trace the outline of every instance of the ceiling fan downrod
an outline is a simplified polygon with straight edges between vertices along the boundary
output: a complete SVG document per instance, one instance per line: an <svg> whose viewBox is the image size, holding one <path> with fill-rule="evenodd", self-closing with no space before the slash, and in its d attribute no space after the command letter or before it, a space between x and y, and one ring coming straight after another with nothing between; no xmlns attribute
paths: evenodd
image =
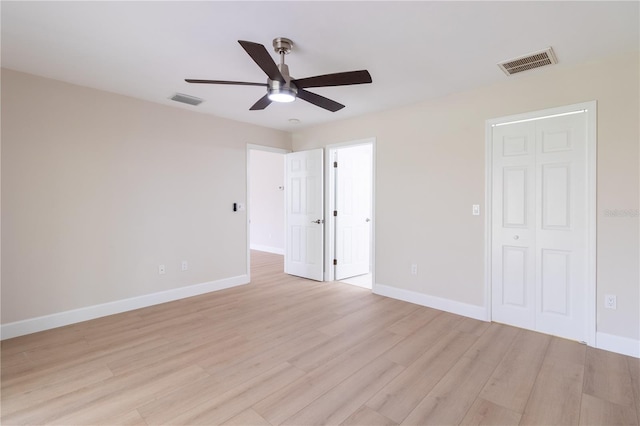
<svg viewBox="0 0 640 426"><path fill-rule="evenodd" d="M289 39L281 37L273 39L273 45L275 52L279 54L280 58L280 62L278 68L286 83L282 84L280 81L274 80L269 80L268 91L267 89L269 99L276 102L291 102L296 99L298 92L297 87L291 82L291 78L288 67L285 63L285 55L291 52L294 43Z"/></svg>

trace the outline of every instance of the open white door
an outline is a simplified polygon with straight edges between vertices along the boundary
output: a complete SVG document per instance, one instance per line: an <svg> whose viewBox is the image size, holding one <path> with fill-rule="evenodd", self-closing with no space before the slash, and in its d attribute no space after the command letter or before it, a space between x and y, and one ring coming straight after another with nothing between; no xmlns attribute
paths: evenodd
<svg viewBox="0 0 640 426"><path fill-rule="evenodd" d="M371 168L372 158L372 145L360 145L355 147L342 148L336 151L337 166L335 170L336 192L335 229L336 244L335 249L335 279L339 280L360 275L368 274L370 270L371 212L372 172Z"/></svg>
<svg viewBox="0 0 640 426"><path fill-rule="evenodd" d="M290 153L286 155L285 195L285 226L286 230L285 251L285 273L315 280L322 281L324 277L323 248L324 237L323 174L323 149Z"/></svg>

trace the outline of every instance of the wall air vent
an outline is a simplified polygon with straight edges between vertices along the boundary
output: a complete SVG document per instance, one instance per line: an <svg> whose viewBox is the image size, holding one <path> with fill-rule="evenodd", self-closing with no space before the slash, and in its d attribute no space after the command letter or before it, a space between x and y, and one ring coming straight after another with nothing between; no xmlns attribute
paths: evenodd
<svg viewBox="0 0 640 426"><path fill-rule="evenodd" d="M177 93L172 97L170 98L171 100L187 104L194 106L196 106L202 103L203 99L188 95Z"/></svg>
<svg viewBox="0 0 640 426"><path fill-rule="evenodd" d="M498 63L498 65L505 74L509 75L553 64L557 64L557 59L551 47L549 48L512 59Z"/></svg>

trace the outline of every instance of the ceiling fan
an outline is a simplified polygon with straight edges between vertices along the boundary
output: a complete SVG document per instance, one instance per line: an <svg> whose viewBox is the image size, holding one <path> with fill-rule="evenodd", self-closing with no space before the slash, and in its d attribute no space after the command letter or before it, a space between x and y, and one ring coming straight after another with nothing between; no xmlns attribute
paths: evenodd
<svg viewBox="0 0 640 426"><path fill-rule="evenodd" d="M273 40L273 48L280 56L280 65L276 64L264 46L257 43L241 40L237 41L268 77L267 83L261 83L215 80L185 79L188 83L216 84L233 85L262 86L267 88L267 93L252 106L249 110L263 110L273 102L291 102L298 98L335 113L346 106L322 96L305 90L307 88L351 85L371 83L372 79L368 71L364 70L335 73L299 79L295 79L290 76L288 67L284 61L285 54L289 54L293 46L293 41L280 37Z"/></svg>

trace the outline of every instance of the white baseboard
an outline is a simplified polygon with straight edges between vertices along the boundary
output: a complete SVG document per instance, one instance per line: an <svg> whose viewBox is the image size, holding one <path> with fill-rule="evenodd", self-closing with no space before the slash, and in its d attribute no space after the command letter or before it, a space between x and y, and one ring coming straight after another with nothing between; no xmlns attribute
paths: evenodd
<svg viewBox="0 0 640 426"><path fill-rule="evenodd" d="M596 347L605 350L625 355L637 358L640 358L640 340L608 334L607 333L597 332L596 335Z"/></svg>
<svg viewBox="0 0 640 426"><path fill-rule="evenodd" d="M421 293L380 284L374 284L372 289L373 293L384 296L428 307L483 321L487 321L487 312L484 306L472 305L448 299L441 298Z"/></svg>
<svg viewBox="0 0 640 426"><path fill-rule="evenodd" d="M224 279L177 288L141 296L81 308L0 325L0 340L7 339L89 320L172 301L233 287L249 283L248 274Z"/></svg>
<svg viewBox="0 0 640 426"><path fill-rule="evenodd" d="M255 250L260 251L277 254L282 255L284 255L284 250L283 248L273 247L256 244L251 244L250 247L251 250Z"/></svg>

